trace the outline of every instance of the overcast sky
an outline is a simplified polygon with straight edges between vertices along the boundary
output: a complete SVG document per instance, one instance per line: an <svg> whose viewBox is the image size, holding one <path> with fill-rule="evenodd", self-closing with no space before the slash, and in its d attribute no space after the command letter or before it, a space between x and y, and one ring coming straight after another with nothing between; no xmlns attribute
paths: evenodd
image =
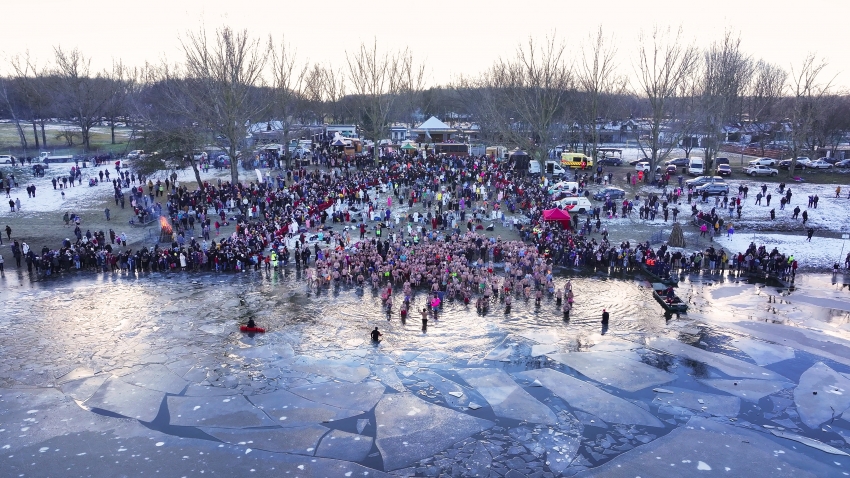
<svg viewBox="0 0 850 478"><path fill-rule="evenodd" d="M745 52L790 69L812 52L829 62L827 74L841 89L850 86L850 34L841 25L850 12L848 0L824 0L756 2L689 1L673 0L576 2L564 0L479 1L475 0L385 1L321 1L149 0L130 2L118 0L41 0L35 1L3 0L3 20L0 30L0 71L7 72L6 58L28 51L42 63L51 59L54 45L81 50L97 69L108 67L114 57L134 66L166 59L171 63L181 61L179 37L189 30L197 30L203 25L212 30L221 25L248 29L257 36L285 35L288 42L297 47L299 58L343 66L346 52L356 49L360 42L377 39L380 48L395 49L408 46L417 60L425 62L429 84L445 84L460 74L476 73L488 67L498 57L512 54L518 43L531 36L541 38L554 32L574 49L601 25L606 34L613 34L618 50L618 63L623 73L631 76L640 30L648 32L656 25L677 28L682 25L685 37L701 47L719 39L729 29L740 34Z"/></svg>

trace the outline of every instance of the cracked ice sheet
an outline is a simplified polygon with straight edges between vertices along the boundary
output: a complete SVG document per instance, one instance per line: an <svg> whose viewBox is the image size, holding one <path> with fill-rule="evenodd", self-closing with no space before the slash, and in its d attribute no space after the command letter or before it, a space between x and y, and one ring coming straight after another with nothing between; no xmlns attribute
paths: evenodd
<svg viewBox="0 0 850 478"><path fill-rule="evenodd" d="M748 355L760 366L768 365L785 360L794 358L795 354L793 349L789 347L768 343L747 338L739 338L731 341L731 344Z"/></svg>
<svg viewBox="0 0 850 478"><path fill-rule="evenodd" d="M343 409L356 410L363 412L371 410L380 399L386 390L385 386L378 382L352 383L325 383L306 385L290 389L289 391L306 399Z"/></svg>
<svg viewBox="0 0 850 478"><path fill-rule="evenodd" d="M270 344L247 348L241 348L234 350L234 353L246 358L263 359L275 360L294 357L295 355L294 351L291 345L287 343L283 343L279 344Z"/></svg>
<svg viewBox="0 0 850 478"><path fill-rule="evenodd" d="M242 445L277 453L290 453L313 456L319 441L329 430L317 424L307 426L284 428L251 428L247 429L215 428L201 427L204 432L226 443L234 445L242 444Z"/></svg>
<svg viewBox="0 0 850 478"><path fill-rule="evenodd" d="M279 390L268 394L254 395L248 398L253 404L277 421L279 426L288 427L295 427L325 422L329 422L351 417L363 413L363 411L343 409L309 400L285 390Z"/></svg>
<svg viewBox="0 0 850 478"><path fill-rule="evenodd" d="M429 403L416 397L409 393L385 395L377 405L375 411L377 436L375 441L382 456L385 470L393 470L405 467L421 459L429 457L470 436L492 427L494 423L490 421L473 417L447 408Z"/></svg>
<svg viewBox="0 0 850 478"><path fill-rule="evenodd" d="M675 379L676 375L661 370L636 360L632 360L621 352L578 352L546 355L551 359L564 364L574 369L591 379L620 389L634 392L649 387L669 382Z"/></svg>
<svg viewBox="0 0 850 478"><path fill-rule="evenodd" d="M830 359L850 367L850 342L840 338L817 331L778 324L752 321L754 322L740 322L724 325L776 343L782 343L799 350Z"/></svg>
<svg viewBox="0 0 850 478"><path fill-rule="evenodd" d="M376 377L380 379L381 383L397 391L402 392L407 391L406 387L403 384L396 371L396 366L385 364L376 364L372 366L372 373L374 373Z"/></svg>
<svg viewBox="0 0 850 478"><path fill-rule="evenodd" d="M482 360L501 361L509 361L515 350L516 344L514 339L509 335L497 346L488 353Z"/></svg>
<svg viewBox="0 0 850 478"><path fill-rule="evenodd" d="M133 418L145 422L151 422L158 414L165 393L147 389L128 384L111 376L84 404L86 407L103 409L129 418Z"/></svg>
<svg viewBox="0 0 850 478"><path fill-rule="evenodd" d="M91 377L65 382L59 386L62 392L76 400L85 401L91 397L110 376L107 374L102 374Z"/></svg>
<svg viewBox="0 0 850 478"><path fill-rule="evenodd" d="M473 390L465 388L454 382L434 372L428 371L422 371L415 376L427 382L440 392L442 399L450 406L457 408L466 408L470 402L481 403L485 402L484 398L477 392ZM452 396L451 393L459 393L464 394L460 397Z"/></svg>
<svg viewBox="0 0 850 478"><path fill-rule="evenodd" d="M179 394L185 389L188 382L175 374L170 369L164 365L158 364L154 364L143 367L143 369L121 377L120 380L130 384L149 389L174 394Z"/></svg>
<svg viewBox="0 0 850 478"><path fill-rule="evenodd" d="M665 427L656 417L631 402L603 391L590 384L549 368L523 372L515 374L517 377L531 381L538 380L556 395L562 398L572 407L597 416L607 422L631 425L641 425L659 428Z"/></svg>
<svg viewBox="0 0 850 478"><path fill-rule="evenodd" d="M251 448L253 444L239 445L224 444L211 440L170 436L147 429L136 422L122 421L118 430L88 431L61 436L26 447L11 458L4 456L2 462L4 476L101 476L105 477L128 476L207 476L211 473L237 477L254 476L262 477L287 476L306 478L342 477L393 478L384 472L353 463L325 458L283 453L274 453ZM49 452L39 453L39 449L49 447Z"/></svg>
<svg viewBox="0 0 850 478"><path fill-rule="evenodd" d="M777 380L788 380L779 374L755 365L721 354L706 351L693 346L684 344L676 340L663 337L647 338L647 346L673 355L687 358L695 361L704 363L709 366L716 368L725 374L732 377Z"/></svg>
<svg viewBox="0 0 850 478"><path fill-rule="evenodd" d="M794 400L802 422L810 428L816 428L824 422L840 415L850 407L850 380L821 362L818 362L801 375L799 384L794 391Z"/></svg>
<svg viewBox="0 0 850 478"><path fill-rule="evenodd" d="M667 387L674 394L657 394L654 403L659 403L686 408L699 412L702 411L716 416L737 417L740 411L740 398L736 397L724 396L671 387ZM703 403L699 403L701 399Z"/></svg>
<svg viewBox="0 0 850 478"><path fill-rule="evenodd" d="M371 450L373 442L372 438L339 430L331 430L321 441L316 452L317 456L355 462L363 461Z"/></svg>
<svg viewBox="0 0 850 478"><path fill-rule="evenodd" d="M793 388L794 384L779 381L746 379L703 379L699 382L751 402L757 402L762 398L777 392L786 388Z"/></svg>
<svg viewBox="0 0 850 478"><path fill-rule="evenodd" d="M542 345L549 345L554 344L560 341L560 336L556 331L549 329L539 329L537 330L526 330L516 333L520 336Z"/></svg>
<svg viewBox="0 0 850 478"><path fill-rule="evenodd" d="M751 477L769 476L773 478L812 478L836 475L840 472L835 468L819 462L800 452L783 446L763 434L697 417L692 417L686 426L678 427L665 436L616 457L603 465L581 473L578 477L610 478L631 477L676 478L696 476Z"/></svg>
<svg viewBox="0 0 850 478"><path fill-rule="evenodd" d="M495 369L462 369L457 371L462 379L475 388L488 402L496 415L517 420L552 425L557 424L557 418L550 408L537 400L516 384L505 371Z"/></svg>
<svg viewBox="0 0 850 478"><path fill-rule="evenodd" d="M317 358L301 356L294 363L290 365L290 369L298 371L336 378L345 381L354 383L362 381L369 376L370 372L369 368L365 366L359 365L359 362Z"/></svg>
<svg viewBox="0 0 850 478"><path fill-rule="evenodd" d="M243 428L265 426L274 426L278 425L259 409L254 407L242 394L230 397L184 397L168 396L167 401L171 425L225 428Z"/></svg>

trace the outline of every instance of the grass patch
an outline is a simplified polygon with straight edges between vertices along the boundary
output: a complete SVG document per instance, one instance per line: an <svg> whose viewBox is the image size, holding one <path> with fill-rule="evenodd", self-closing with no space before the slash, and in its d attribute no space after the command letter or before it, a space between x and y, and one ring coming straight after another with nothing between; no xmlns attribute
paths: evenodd
<svg viewBox="0 0 850 478"><path fill-rule="evenodd" d="M0 154L12 154L18 156L37 156L40 151L48 151L58 154L97 154L114 153L121 154L133 149L138 149L130 142L131 128L116 128L115 134L116 144L111 143L110 127L97 126L90 130L90 151L86 152L81 144L82 139L79 133L74 137L74 147L68 147L64 139L56 137L66 128L75 128L77 132L79 129L67 123L49 123L44 126L48 144L46 148L42 143L36 150L31 123L22 124L29 148L26 152L22 150L17 130L14 124L10 122L0 123ZM41 134L39 129L39 143L41 140Z"/></svg>

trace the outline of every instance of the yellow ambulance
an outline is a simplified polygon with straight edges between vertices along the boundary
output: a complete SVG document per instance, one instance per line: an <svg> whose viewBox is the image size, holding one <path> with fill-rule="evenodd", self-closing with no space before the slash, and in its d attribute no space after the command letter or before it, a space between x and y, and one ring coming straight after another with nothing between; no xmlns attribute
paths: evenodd
<svg viewBox="0 0 850 478"><path fill-rule="evenodd" d="M591 158L581 153L567 152L563 152L561 155L561 165L566 168L567 167L575 169L587 169L593 166Z"/></svg>

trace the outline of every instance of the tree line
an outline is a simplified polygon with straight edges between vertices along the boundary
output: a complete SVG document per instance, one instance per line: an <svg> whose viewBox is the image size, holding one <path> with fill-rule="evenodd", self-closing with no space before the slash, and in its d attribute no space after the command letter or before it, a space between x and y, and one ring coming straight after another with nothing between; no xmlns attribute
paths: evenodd
<svg viewBox="0 0 850 478"><path fill-rule="evenodd" d="M813 55L787 67L766 62L744 51L739 37L730 32L704 48L696 48L679 30L657 27L641 35L631 53L624 55L601 27L577 45L569 45L554 35L522 41L513 53L497 59L486 71L459 74L446 85L428 86L425 68L439 68L439 63L425 65L406 49L381 49L376 40L351 49L340 64L311 63L283 38L259 37L224 26L210 32L202 29L181 36L181 60L131 67L116 59L109 68L96 72L83 52L56 47L51 61L41 64L26 54L6 58L7 74L0 78L0 115L14 123L23 150L44 148L56 140L70 146L77 134L84 150L91 148L91 128L107 124L114 144L117 125L130 126L137 143L167 159L187 160L199 175L192 153L208 144L218 144L236 159L251 123L275 122L284 140L298 133L301 126L328 123L354 123L364 138L377 142L388 137L393 123L413 124L418 116L458 117L478 125L483 139L520 147L542 160L555 145L565 144L594 156L601 142L599 124L606 120L630 121L638 144L653 167L676 147L701 150L708 161L718 154L731 125L745 125L762 150L777 138L783 138L792 158L806 154L815 157L818 148L836 148L850 129L850 97L823 73L827 63ZM70 121L74 126L49 139L44 125L54 119ZM236 181L236 161L231 161L231 174Z"/></svg>

